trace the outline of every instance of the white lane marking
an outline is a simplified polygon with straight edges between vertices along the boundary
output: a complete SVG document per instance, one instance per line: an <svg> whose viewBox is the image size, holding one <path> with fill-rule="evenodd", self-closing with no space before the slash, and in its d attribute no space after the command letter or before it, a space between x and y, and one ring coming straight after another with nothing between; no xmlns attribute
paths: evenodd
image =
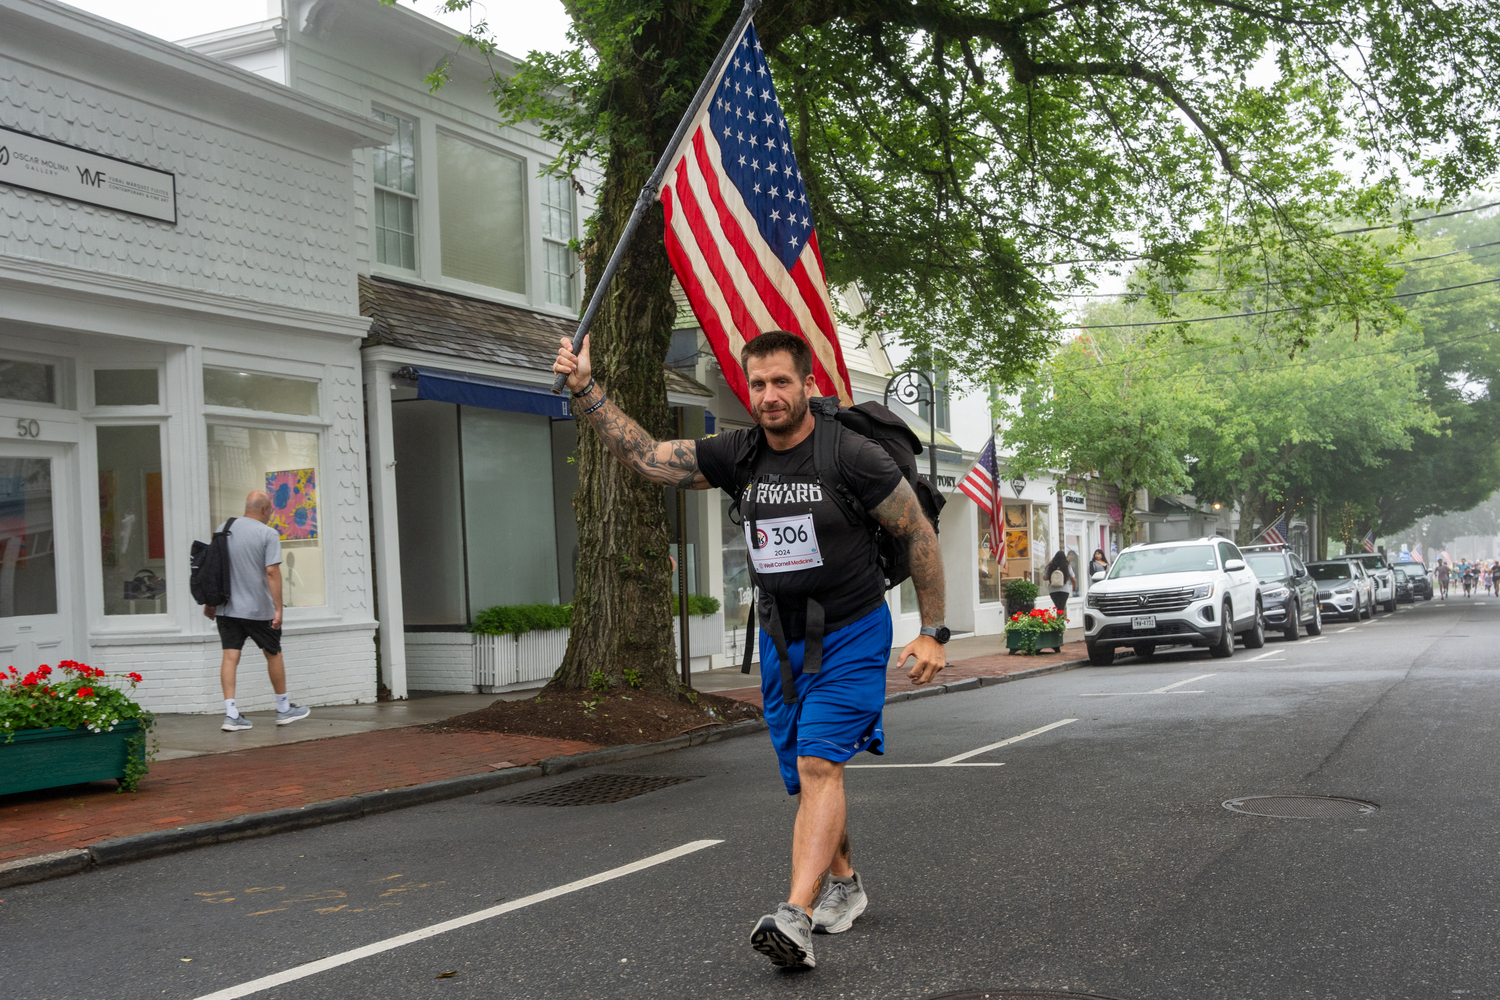
<svg viewBox="0 0 1500 1000"><path fill-rule="evenodd" d="M977 749L936 762L938 766L951 765L1005 746L1010 745L1074 722L1079 720L1070 718L1061 720L1007 739L981 747Z"/></svg>
<svg viewBox="0 0 1500 1000"><path fill-rule="evenodd" d="M1274 657L1279 657L1283 655L1283 651L1279 650L1273 650L1251 658L1249 662L1255 662Z"/></svg>
<svg viewBox="0 0 1500 1000"><path fill-rule="evenodd" d="M1307 640L1309 644L1323 641L1327 637L1322 636L1318 636Z"/></svg>
<svg viewBox="0 0 1500 1000"><path fill-rule="evenodd" d="M1356 630L1357 626L1350 626L1345 628L1337 630L1340 633L1344 633L1351 632Z"/></svg>
<svg viewBox="0 0 1500 1000"><path fill-rule="evenodd" d="M723 842L719 840L698 840L611 870L509 902L402 934L205 995L197 1000L232 1000L259 992L476 923L644 870Z"/></svg>
<svg viewBox="0 0 1500 1000"><path fill-rule="evenodd" d="M1184 680L1156 689L1146 692L1151 694L1166 693L1176 688L1214 676L1215 674L1209 673Z"/></svg>

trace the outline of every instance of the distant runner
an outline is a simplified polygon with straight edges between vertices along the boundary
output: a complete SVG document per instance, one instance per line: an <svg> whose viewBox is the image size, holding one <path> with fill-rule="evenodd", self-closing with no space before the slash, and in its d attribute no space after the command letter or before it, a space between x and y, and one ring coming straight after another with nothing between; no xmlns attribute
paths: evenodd
<svg viewBox="0 0 1500 1000"><path fill-rule="evenodd" d="M657 441L607 399L604 388L592 380L588 337L576 356L565 337L553 370L567 374L578 414L589 420L616 458L654 482L690 489L724 488L741 506L759 599L759 645L764 709L786 790L800 799L793 835L791 888L786 901L755 923L751 945L781 967L815 967L813 932L845 932L868 905L864 884L852 866L843 781L844 764L861 751L883 754L882 713L892 628L871 518L908 544L910 571L921 611L922 633L902 650L899 662L917 658L908 675L918 684L930 682L945 665L944 582L938 539L911 485L881 446L858 433L840 432L836 466L848 492L836 498L833 485L814 474L818 421L810 401L817 391L811 349L796 335L776 330L753 338L740 353L757 427L699 440ZM843 506L852 501L862 508L857 515Z"/></svg>

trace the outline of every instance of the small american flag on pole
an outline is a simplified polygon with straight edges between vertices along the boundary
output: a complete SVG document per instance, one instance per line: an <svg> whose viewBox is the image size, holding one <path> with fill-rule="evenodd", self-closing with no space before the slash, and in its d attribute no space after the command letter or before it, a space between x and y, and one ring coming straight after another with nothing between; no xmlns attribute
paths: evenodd
<svg viewBox="0 0 1500 1000"><path fill-rule="evenodd" d="M813 348L815 378L820 392L852 406L849 377L834 324L832 307L803 179L791 148L791 138L754 25L750 22L739 39L734 54L680 146L659 193L666 220L665 241L669 259L729 385L749 410L749 395L738 355L745 342L761 333L779 329L799 335Z"/></svg>
<svg viewBox="0 0 1500 1000"><path fill-rule="evenodd" d="M1272 544L1286 544L1287 519L1288 515L1284 511L1281 516L1261 533L1259 537Z"/></svg>
<svg viewBox="0 0 1500 1000"><path fill-rule="evenodd" d="M1377 551L1372 528L1366 535L1363 540L1363 551L1372 553Z"/></svg>
<svg viewBox="0 0 1500 1000"><path fill-rule="evenodd" d="M976 463L958 484L958 489L974 500L976 504L990 516L989 548L996 557L1002 570L1007 567L1006 548L1004 537L1003 510L999 497L995 442L993 434L978 456Z"/></svg>

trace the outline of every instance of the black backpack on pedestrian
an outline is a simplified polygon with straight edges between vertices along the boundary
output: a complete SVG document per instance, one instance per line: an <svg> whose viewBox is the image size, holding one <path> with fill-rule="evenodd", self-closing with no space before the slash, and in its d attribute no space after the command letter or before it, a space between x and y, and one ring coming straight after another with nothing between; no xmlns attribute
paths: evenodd
<svg viewBox="0 0 1500 1000"><path fill-rule="evenodd" d="M230 560L228 548L230 529L235 518L229 518L221 529L213 534L210 542L206 544L196 540L192 543L190 558L190 591L193 598L198 604L209 607L218 607L227 603L230 595Z"/></svg>

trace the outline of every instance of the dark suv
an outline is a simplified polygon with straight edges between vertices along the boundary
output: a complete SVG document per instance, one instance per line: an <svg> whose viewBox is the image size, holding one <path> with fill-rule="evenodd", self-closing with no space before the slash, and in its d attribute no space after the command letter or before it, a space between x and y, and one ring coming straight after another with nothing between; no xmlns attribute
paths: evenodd
<svg viewBox="0 0 1500 1000"><path fill-rule="evenodd" d="M1414 560L1395 563L1395 568L1402 570L1407 576L1411 587L1413 599L1433 600L1433 584L1424 564Z"/></svg>
<svg viewBox="0 0 1500 1000"><path fill-rule="evenodd" d="M1303 562L1283 544L1242 546L1241 551L1246 562L1258 579L1266 629L1281 630L1290 641L1298 639L1303 625L1311 636L1321 635L1322 619L1317 585Z"/></svg>

